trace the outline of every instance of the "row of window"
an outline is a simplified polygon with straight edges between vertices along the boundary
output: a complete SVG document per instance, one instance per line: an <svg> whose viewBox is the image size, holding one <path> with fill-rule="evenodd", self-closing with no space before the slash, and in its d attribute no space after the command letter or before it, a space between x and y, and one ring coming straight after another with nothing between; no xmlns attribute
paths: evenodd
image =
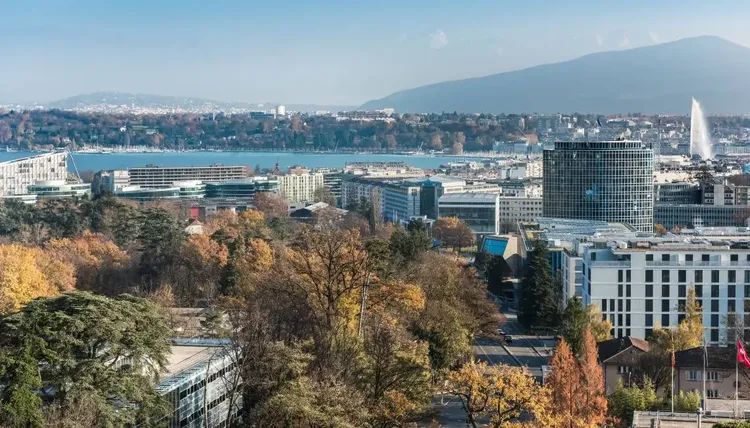
<svg viewBox="0 0 750 428"><path fill-rule="evenodd" d="M661 261L667 262L672 261L673 255L676 260L680 256L677 254L661 254ZM701 262L707 262L711 261L711 254L701 254ZM730 254L730 262L739 262L739 254ZM685 261L690 262L694 261L694 254L685 254ZM646 261L649 262L654 261L654 254L646 254ZM750 261L750 254L746 254L746 261Z"/></svg>
<svg viewBox="0 0 750 428"><path fill-rule="evenodd" d="M737 282L737 270L727 270L727 282L732 283ZM687 281L687 270L677 270L677 282L683 283ZM698 283L702 283L704 277L703 270L694 270L694 282ZM661 270L661 282L670 282L671 278L671 270ZM645 282L650 283L654 282L654 270L645 270ZM711 270L711 282L716 283L720 282L720 270ZM744 273L744 279L746 283L750 283L750 270L746 270ZM618 280L622 282L622 275L618 275ZM630 276L628 275L626 281L630 281ZM627 274L631 273L628 269Z"/></svg>

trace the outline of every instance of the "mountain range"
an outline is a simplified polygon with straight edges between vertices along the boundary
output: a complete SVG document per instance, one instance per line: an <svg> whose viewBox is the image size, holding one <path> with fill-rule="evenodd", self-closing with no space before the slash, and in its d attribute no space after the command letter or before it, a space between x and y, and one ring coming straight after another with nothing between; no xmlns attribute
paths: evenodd
<svg viewBox="0 0 750 428"><path fill-rule="evenodd" d="M692 97L697 98L710 114L735 114L750 113L750 48L713 36L700 36L671 42L626 50L595 53L565 62L543 65L481 77L438 83L397 92L380 99L367 102L360 108L365 109L395 108L399 112L428 112L543 113L572 112L609 114L633 112L686 114L690 111Z"/></svg>
<svg viewBox="0 0 750 428"><path fill-rule="evenodd" d="M143 108L160 108L209 111L234 109L257 110L266 110L274 108L282 103L224 102L200 98L169 96L149 94L136 94L116 92L97 92L79 95L48 103L45 107L63 109L79 109L89 107L110 105ZM354 110L357 106L302 104L285 104L287 111L313 112L317 110L337 111Z"/></svg>

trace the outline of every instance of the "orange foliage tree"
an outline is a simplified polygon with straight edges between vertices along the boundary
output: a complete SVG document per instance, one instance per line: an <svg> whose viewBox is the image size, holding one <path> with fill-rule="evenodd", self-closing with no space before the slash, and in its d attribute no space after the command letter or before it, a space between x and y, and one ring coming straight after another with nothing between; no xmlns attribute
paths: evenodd
<svg viewBox="0 0 750 428"><path fill-rule="evenodd" d="M475 241L475 237L473 232L463 221L456 217L440 217L435 223L433 230L433 234L441 243L444 247L450 247L455 250L459 250L464 247L471 246Z"/></svg>
<svg viewBox="0 0 750 428"><path fill-rule="evenodd" d="M566 427L595 427L602 426L605 422L607 410L607 403L604 393L604 386L602 369L598 364L598 353L596 343L588 328L585 333L581 353L581 362L577 361L566 341L562 339L556 348L551 364L551 373L547 380L552 393L552 402L555 413L560 416L562 425Z"/></svg>
<svg viewBox="0 0 750 428"><path fill-rule="evenodd" d="M13 244L0 245L0 314L13 312L17 311L30 301L39 297L50 297L62 292L74 289L75 279L73 268L61 262L40 249Z"/></svg>
<svg viewBox="0 0 750 428"><path fill-rule="evenodd" d="M228 250L226 246L215 241L205 235L191 235L184 242L180 251L179 261L182 271L181 286L174 291L185 298L201 299L210 305L215 297L223 269L228 260Z"/></svg>

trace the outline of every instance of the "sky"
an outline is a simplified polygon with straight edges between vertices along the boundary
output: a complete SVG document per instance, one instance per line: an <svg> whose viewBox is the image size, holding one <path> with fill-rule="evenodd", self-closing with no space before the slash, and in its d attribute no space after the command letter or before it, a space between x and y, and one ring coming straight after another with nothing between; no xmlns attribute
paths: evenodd
<svg viewBox="0 0 750 428"><path fill-rule="evenodd" d="M45 102L96 91L111 91L199 97L224 101L356 105L404 89L442 81L486 75L571 59L594 52L633 48L711 33L750 47L750 2L746 0L575 1L437 0L315 0L139 0L117 1L89 0L0 0L0 104L16 102Z"/></svg>

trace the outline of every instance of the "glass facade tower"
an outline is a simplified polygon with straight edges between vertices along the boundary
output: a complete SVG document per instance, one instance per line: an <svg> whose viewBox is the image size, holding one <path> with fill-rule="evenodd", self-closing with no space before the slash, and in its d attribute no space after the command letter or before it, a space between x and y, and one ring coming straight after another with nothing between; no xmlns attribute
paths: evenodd
<svg viewBox="0 0 750 428"><path fill-rule="evenodd" d="M556 142L554 150L545 150L543 156L543 209L544 217L593 220L628 223L638 230L645 232L653 232L654 209L653 204L653 150L651 144L638 141L574 141L572 142Z"/></svg>

